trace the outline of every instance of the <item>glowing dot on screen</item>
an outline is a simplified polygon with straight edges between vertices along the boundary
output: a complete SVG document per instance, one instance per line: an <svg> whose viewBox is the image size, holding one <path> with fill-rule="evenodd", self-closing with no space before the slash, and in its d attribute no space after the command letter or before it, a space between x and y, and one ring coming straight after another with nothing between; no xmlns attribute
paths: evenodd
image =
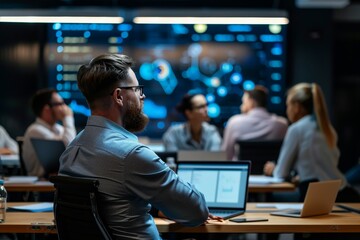
<svg viewBox="0 0 360 240"><path fill-rule="evenodd" d="M57 43L63 43L63 39L64 41L63 37L58 37L57 39Z"/></svg>
<svg viewBox="0 0 360 240"><path fill-rule="evenodd" d="M281 55L282 53L282 49L281 45L276 45L271 49L271 53L274 55Z"/></svg>
<svg viewBox="0 0 360 240"><path fill-rule="evenodd" d="M63 70L63 65L62 64L58 64L56 67L57 71L60 72Z"/></svg>
<svg viewBox="0 0 360 240"><path fill-rule="evenodd" d="M63 46L58 46L57 48L57 52L60 53L64 51L64 50Z"/></svg>
<svg viewBox="0 0 360 240"><path fill-rule="evenodd" d="M62 37L62 31L56 31L56 37Z"/></svg>
<svg viewBox="0 0 360 240"><path fill-rule="evenodd" d="M209 94L206 95L206 99L208 103L211 103L215 101L215 97L214 94L209 93Z"/></svg>
<svg viewBox="0 0 360 240"><path fill-rule="evenodd" d="M192 57L197 57L202 51L202 46L200 44L194 43L196 44L191 44L189 48L188 49L188 54Z"/></svg>
<svg viewBox="0 0 360 240"><path fill-rule="evenodd" d="M244 90L248 90L247 91L254 89L255 85L253 81L249 80L245 80L247 81L244 81L243 86Z"/></svg>
<svg viewBox="0 0 360 240"><path fill-rule="evenodd" d="M57 74L56 77L57 81L59 81L63 80L63 74Z"/></svg>
<svg viewBox="0 0 360 240"><path fill-rule="evenodd" d="M233 73L230 77L230 82L233 84L240 84L242 80L242 75L239 73Z"/></svg>
<svg viewBox="0 0 360 240"><path fill-rule="evenodd" d="M129 33L127 32L122 32L121 35L122 38L127 38L129 35Z"/></svg>
<svg viewBox="0 0 360 240"><path fill-rule="evenodd" d="M166 124L162 121L160 121L157 123L157 127L160 129L164 129L165 125Z"/></svg>
<svg viewBox="0 0 360 240"><path fill-rule="evenodd" d="M215 118L219 116L220 114L220 109L219 105L215 103L212 103L208 105L208 116L211 118Z"/></svg>
<svg viewBox="0 0 360 240"><path fill-rule="evenodd" d="M203 33L206 32L207 28L207 25L205 24L195 24L194 27L195 32L199 33Z"/></svg>
<svg viewBox="0 0 360 240"><path fill-rule="evenodd" d="M271 90L275 92L280 92L282 88L281 89L281 85L277 84L272 84L271 86Z"/></svg>
<svg viewBox="0 0 360 240"><path fill-rule="evenodd" d="M222 71L226 73L231 72L233 70L233 66L231 64L227 63L223 63L221 66Z"/></svg>
<svg viewBox="0 0 360 240"><path fill-rule="evenodd" d="M61 29L61 24L60 23L56 23L54 24L53 25L53 30L57 30Z"/></svg>
<svg viewBox="0 0 360 240"><path fill-rule="evenodd" d="M217 94L222 97L226 96L228 92L227 88L223 86L219 87L217 90Z"/></svg>
<svg viewBox="0 0 360 240"><path fill-rule="evenodd" d="M281 25L269 25L269 31L274 34L276 34L280 33L282 29Z"/></svg>
<svg viewBox="0 0 360 240"><path fill-rule="evenodd" d="M272 73L271 76L272 79L276 81L282 80L280 79L282 78L280 73Z"/></svg>
<svg viewBox="0 0 360 240"><path fill-rule="evenodd" d="M83 35L85 39L86 38L89 38L91 36L91 32L89 31L85 31Z"/></svg>
<svg viewBox="0 0 360 240"><path fill-rule="evenodd" d="M139 72L141 77L145 80L152 80L153 78L153 71L152 64L148 63L143 63L140 67Z"/></svg>
<svg viewBox="0 0 360 240"><path fill-rule="evenodd" d="M277 96L272 96L274 97L271 97L270 101L272 102L270 103L276 104L280 104L281 102L281 98Z"/></svg>
<svg viewBox="0 0 360 240"><path fill-rule="evenodd" d="M59 83L59 84L56 85L56 89L59 91L61 91L63 89L63 85Z"/></svg>
<svg viewBox="0 0 360 240"><path fill-rule="evenodd" d="M211 86L216 87L218 87L220 84L220 79L217 77L212 77L211 80Z"/></svg>

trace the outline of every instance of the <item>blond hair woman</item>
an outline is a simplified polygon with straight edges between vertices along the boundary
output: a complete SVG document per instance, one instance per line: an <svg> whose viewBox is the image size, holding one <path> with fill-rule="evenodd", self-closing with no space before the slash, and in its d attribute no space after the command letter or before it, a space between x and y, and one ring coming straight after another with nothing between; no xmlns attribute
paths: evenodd
<svg viewBox="0 0 360 240"><path fill-rule="evenodd" d="M337 147L337 135L329 119L323 94L319 85L312 83L300 83L289 89L286 102L288 119L293 123L288 129L287 133L284 139L280 154L276 165L269 161L264 168L265 174L283 178L287 178L293 169L297 172L300 183L299 187L300 193L300 201L302 201L306 193L307 187L310 182L337 179L341 179L342 183L340 191L338 195L338 201L355 201L359 200L357 194L348 185L344 176L337 167L339 159L340 153Z"/></svg>

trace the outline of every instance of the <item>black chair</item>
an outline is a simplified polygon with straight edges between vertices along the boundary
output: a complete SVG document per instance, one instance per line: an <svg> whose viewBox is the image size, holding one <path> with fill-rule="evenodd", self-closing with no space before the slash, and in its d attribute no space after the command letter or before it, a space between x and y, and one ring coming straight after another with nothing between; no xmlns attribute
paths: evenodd
<svg viewBox="0 0 360 240"><path fill-rule="evenodd" d="M237 143L239 149L238 156L238 160L249 160L252 162L251 167L251 174L263 174L263 170L264 164L268 161L272 161L276 162L278 158L282 144L282 140L269 140L265 141L253 140L238 140Z"/></svg>
<svg viewBox="0 0 360 240"><path fill-rule="evenodd" d="M94 179L89 179L65 176L51 176L50 180L56 188L54 202L54 211L59 240L76 240L80 239L95 240L111 240L111 236L100 218L97 207L97 200L99 181Z"/></svg>
<svg viewBox="0 0 360 240"><path fill-rule="evenodd" d="M20 175L24 175L24 176L28 175L24 160L22 154L22 148L24 140L24 137L22 136L18 136L17 138L16 136L17 145L18 143L19 153L20 170L19 173Z"/></svg>

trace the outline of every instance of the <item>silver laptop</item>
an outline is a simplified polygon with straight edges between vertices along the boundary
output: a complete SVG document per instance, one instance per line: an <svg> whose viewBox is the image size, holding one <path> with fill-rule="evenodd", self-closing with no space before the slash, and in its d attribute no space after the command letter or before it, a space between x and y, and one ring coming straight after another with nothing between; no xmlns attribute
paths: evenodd
<svg viewBox="0 0 360 240"><path fill-rule="evenodd" d="M180 161L226 161L226 152L224 151L215 151L197 150L179 150L177 156L177 160Z"/></svg>
<svg viewBox="0 0 360 240"><path fill-rule="evenodd" d="M194 185L198 190L204 194L208 208L211 214L228 219L242 214L246 211L246 206L248 183L250 168L250 161L225 162L204 161L200 162L178 162L178 167L177 172L180 178Z"/></svg>
<svg viewBox="0 0 360 240"><path fill-rule="evenodd" d="M341 185L341 180L331 180L329 181L325 181L310 183L306 194L302 209L300 210L290 209L292 210L285 210L269 213L272 215L280 216L295 217L299 218L312 216L325 215L330 213L336 200L337 194Z"/></svg>
<svg viewBox="0 0 360 240"><path fill-rule="evenodd" d="M40 139L32 138L31 137L31 142L33 146L38 159L43 167L45 171L46 174L58 172L59 168L59 159L61 155L65 150L65 146L63 142L59 140Z"/></svg>

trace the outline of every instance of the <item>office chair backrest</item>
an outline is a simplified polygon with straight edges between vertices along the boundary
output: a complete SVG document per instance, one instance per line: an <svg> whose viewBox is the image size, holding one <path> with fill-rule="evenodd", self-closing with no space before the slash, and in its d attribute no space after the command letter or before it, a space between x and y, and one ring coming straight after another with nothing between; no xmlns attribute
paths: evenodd
<svg viewBox="0 0 360 240"><path fill-rule="evenodd" d="M22 148L24 140L24 137L22 136L18 136L17 138L16 136L17 145L18 143L19 153L20 170L20 175L28 176L26 175L28 175L26 167L22 154L22 149L24 148Z"/></svg>
<svg viewBox="0 0 360 240"><path fill-rule="evenodd" d="M278 158L282 144L282 140L268 140L264 141L252 140L238 140L237 142L239 150L238 155L238 160L251 160L252 164L251 169L251 174L263 174L263 170L264 164L268 161L272 161L276 162Z"/></svg>
<svg viewBox="0 0 360 240"><path fill-rule="evenodd" d="M56 189L54 203L54 211L59 240L76 240L80 239L95 240L111 240L111 237L101 219L98 213L97 204L97 191L99 183L98 180L64 176L51 176L50 180L54 185Z"/></svg>

